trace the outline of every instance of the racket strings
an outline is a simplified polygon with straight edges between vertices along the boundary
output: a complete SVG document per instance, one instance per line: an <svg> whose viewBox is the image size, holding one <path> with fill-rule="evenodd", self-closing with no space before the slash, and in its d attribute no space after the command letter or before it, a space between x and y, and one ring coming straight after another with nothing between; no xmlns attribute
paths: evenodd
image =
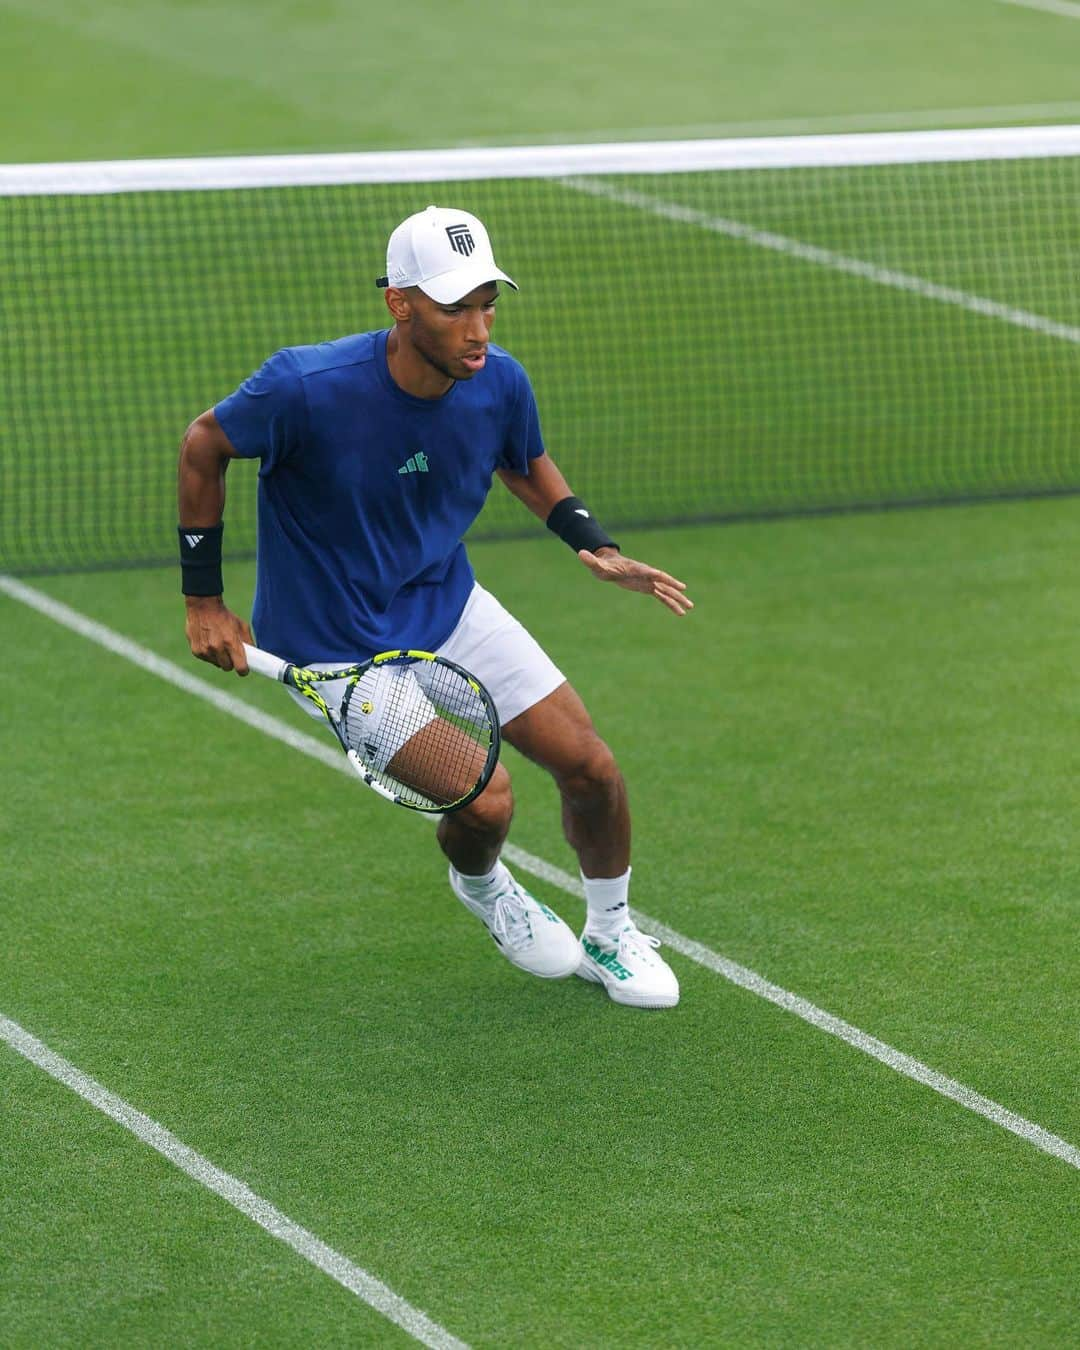
<svg viewBox="0 0 1080 1350"><path fill-rule="evenodd" d="M464 674L438 661L407 660L388 662L369 672L350 691L345 710L347 739L374 779L409 804L433 810L448 807L468 796L485 775L498 737L488 703Z"/></svg>

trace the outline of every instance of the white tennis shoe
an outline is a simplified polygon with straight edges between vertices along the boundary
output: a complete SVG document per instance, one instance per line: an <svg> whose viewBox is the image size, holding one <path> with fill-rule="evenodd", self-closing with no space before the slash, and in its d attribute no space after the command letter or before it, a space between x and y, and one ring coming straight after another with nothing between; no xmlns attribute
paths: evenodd
<svg viewBox="0 0 1080 1350"><path fill-rule="evenodd" d="M590 934L586 929L581 938L582 961L577 973L583 978L604 985L610 998L620 1004L649 1009L671 1008L677 1005L680 991L676 975L655 950L661 945L658 938L642 933L631 920L615 938Z"/></svg>
<svg viewBox="0 0 1080 1350"><path fill-rule="evenodd" d="M499 949L513 965L543 978L558 979L569 977L577 971L582 959L582 950L572 930L551 909L539 902L517 882L503 865L489 896L479 900L466 893L453 866L449 870L450 885L458 899L485 924Z"/></svg>

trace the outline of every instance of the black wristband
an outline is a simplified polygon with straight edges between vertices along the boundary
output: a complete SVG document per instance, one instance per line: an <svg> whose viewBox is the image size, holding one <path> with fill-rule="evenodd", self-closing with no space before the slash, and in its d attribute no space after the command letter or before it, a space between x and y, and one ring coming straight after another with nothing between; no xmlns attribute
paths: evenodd
<svg viewBox="0 0 1080 1350"><path fill-rule="evenodd" d="M182 584L182 594L192 596L220 596L223 592L222 561L222 546L223 524L212 527L178 527Z"/></svg>
<svg viewBox="0 0 1080 1350"><path fill-rule="evenodd" d="M559 501L547 517L546 525L576 552L585 549L593 552L602 547L619 547L593 517L582 501L574 495Z"/></svg>

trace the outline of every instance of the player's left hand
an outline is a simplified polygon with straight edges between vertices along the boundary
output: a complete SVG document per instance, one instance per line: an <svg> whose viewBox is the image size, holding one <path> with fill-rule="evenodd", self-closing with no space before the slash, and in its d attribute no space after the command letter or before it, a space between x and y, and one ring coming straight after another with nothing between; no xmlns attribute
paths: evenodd
<svg viewBox="0 0 1080 1350"><path fill-rule="evenodd" d="M681 616L695 607L685 594L687 584L660 570L622 555L616 549L604 548L597 554L584 549L577 553L584 565L600 580L613 582L624 588L653 595L675 614Z"/></svg>

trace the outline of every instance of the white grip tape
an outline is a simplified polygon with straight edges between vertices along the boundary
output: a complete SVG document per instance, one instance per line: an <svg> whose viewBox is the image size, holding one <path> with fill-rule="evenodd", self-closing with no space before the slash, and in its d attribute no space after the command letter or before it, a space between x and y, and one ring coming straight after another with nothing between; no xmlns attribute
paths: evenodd
<svg viewBox="0 0 1080 1350"><path fill-rule="evenodd" d="M250 670L256 673L272 679L280 681L289 663L278 657L247 644L243 644L245 656Z"/></svg>

